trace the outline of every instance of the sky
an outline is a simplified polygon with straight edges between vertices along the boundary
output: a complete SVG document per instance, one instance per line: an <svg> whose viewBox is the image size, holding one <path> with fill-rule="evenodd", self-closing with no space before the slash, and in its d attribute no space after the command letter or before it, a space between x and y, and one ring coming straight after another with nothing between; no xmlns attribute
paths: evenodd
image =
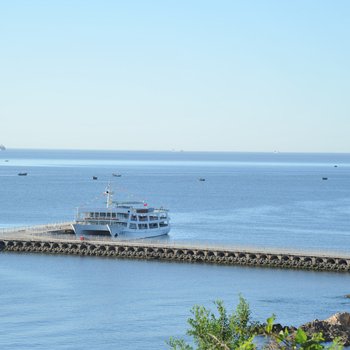
<svg viewBox="0 0 350 350"><path fill-rule="evenodd" d="M350 2L346 0L210 0L42 0L0 1L0 143L9 148L218 151L278 152L350 152Z"/></svg>

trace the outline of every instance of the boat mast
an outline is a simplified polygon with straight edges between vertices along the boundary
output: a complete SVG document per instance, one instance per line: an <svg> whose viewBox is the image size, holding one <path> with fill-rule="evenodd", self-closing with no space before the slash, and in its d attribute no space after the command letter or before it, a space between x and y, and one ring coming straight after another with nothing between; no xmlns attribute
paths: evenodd
<svg viewBox="0 0 350 350"><path fill-rule="evenodd" d="M107 196L106 203L106 207L107 209L111 206L113 202L112 203L113 192L112 192L110 187L110 183L109 183L105 191L105 193Z"/></svg>

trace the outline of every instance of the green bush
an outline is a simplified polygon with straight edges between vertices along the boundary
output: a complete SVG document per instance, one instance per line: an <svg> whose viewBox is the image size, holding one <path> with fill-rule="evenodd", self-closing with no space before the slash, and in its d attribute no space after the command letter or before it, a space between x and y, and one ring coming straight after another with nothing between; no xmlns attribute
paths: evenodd
<svg viewBox="0 0 350 350"><path fill-rule="evenodd" d="M258 348L254 340L257 335L264 335L266 338L264 348L271 350L292 350L296 349L305 350L341 350L342 346L335 341L329 345L323 344L324 340L321 333L314 334L309 337L301 328L291 335L286 328L278 333L273 333L273 328L274 316L268 318L265 326L252 321L250 307L246 300L240 295L238 304L232 314L228 314L226 309L222 301L215 301L216 310L216 314L202 306L195 305L191 311L192 317L187 320L190 326L186 334L192 338L196 348L188 344L182 339L176 339L172 338L167 342L171 349L178 350L231 350L235 349L244 350L254 350Z"/></svg>

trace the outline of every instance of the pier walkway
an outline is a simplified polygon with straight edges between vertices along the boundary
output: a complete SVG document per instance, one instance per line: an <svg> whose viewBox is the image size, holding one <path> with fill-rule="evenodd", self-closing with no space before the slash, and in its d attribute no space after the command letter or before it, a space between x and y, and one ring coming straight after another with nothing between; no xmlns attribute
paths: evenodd
<svg viewBox="0 0 350 350"><path fill-rule="evenodd" d="M326 271L350 272L350 255L332 253L306 252L269 249L245 248L226 246L211 246L200 244L191 244L167 241L139 240L121 240L105 239L97 237L82 240L72 234L70 223L63 223L21 228L0 229L0 251L9 252L19 252L76 255L85 256L95 256L137 259L155 259L168 261L209 263L229 265L257 266L261 267L299 269Z"/></svg>

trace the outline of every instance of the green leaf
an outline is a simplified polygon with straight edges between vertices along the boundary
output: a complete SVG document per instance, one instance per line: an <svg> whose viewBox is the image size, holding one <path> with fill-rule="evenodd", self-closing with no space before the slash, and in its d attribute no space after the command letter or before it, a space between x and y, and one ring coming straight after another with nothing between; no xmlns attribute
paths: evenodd
<svg viewBox="0 0 350 350"><path fill-rule="evenodd" d="M295 340L296 343L298 344L302 344L306 342L307 340L307 336L305 332L300 328L299 328L296 333Z"/></svg>
<svg viewBox="0 0 350 350"><path fill-rule="evenodd" d="M272 331L273 325L276 318L274 314L266 320L266 325L265 330L267 334L270 334Z"/></svg>
<svg viewBox="0 0 350 350"><path fill-rule="evenodd" d="M178 339L170 338L169 341L165 342L172 348L170 349L177 350L193 350L193 347L187 345L183 339Z"/></svg>

